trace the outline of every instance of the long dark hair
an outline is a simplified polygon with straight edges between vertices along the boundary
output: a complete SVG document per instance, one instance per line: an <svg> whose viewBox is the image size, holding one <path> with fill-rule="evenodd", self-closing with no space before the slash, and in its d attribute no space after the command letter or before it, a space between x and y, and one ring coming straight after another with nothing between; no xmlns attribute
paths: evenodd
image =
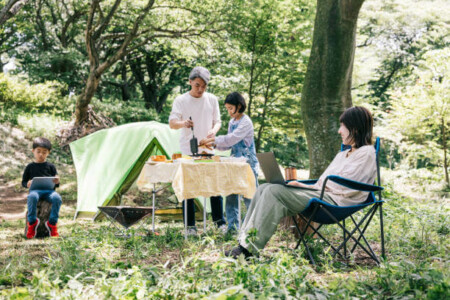
<svg viewBox="0 0 450 300"><path fill-rule="evenodd" d="M344 124L349 131L349 138L355 143L355 147L359 148L365 145L372 145L373 123L373 118L371 112L367 109L363 107L359 106L355 106L347 109L343 112L339 119L340 122Z"/></svg>

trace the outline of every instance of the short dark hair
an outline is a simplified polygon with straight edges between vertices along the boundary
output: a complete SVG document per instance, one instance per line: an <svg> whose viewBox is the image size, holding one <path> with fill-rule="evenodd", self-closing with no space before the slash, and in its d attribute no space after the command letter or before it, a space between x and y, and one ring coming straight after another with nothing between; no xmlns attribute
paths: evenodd
<svg viewBox="0 0 450 300"><path fill-rule="evenodd" d="M372 145L373 123L373 118L371 112L367 109L363 107L359 106L355 106L347 109L340 115L339 121L344 124L349 131L349 138L355 143L355 147L359 148L365 145Z"/></svg>
<svg viewBox="0 0 450 300"><path fill-rule="evenodd" d="M37 148L37 147L41 147L49 150L50 152L52 147L52 146L50 141L47 139L42 137L38 137L33 140L33 150Z"/></svg>
<svg viewBox="0 0 450 300"><path fill-rule="evenodd" d="M226 104L230 104L236 106L236 109L240 103L241 107L239 110L239 113L243 113L246 109L246 102L244 98L240 93L236 92L232 92L226 96L225 103Z"/></svg>

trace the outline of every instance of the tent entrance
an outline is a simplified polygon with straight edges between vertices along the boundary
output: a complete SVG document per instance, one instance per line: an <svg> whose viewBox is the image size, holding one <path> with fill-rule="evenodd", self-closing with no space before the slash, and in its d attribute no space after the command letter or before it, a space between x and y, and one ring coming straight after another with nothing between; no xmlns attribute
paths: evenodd
<svg viewBox="0 0 450 300"><path fill-rule="evenodd" d="M145 164L152 155L165 155L167 159L171 158L161 145L156 138L153 138L135 163L117 191L110 200L106 200L103 206L118 206L122 204L122 196L128 191L139 176ZM183 218L183 213L180 202L180 206L159 208L155 209L155 214L161 221L182 220ZM196 198L194 202L195 206L195 212L196 220L203 220L203 204ZM100 211L94 216L94 220L104 219L104 214Z"/></svg>

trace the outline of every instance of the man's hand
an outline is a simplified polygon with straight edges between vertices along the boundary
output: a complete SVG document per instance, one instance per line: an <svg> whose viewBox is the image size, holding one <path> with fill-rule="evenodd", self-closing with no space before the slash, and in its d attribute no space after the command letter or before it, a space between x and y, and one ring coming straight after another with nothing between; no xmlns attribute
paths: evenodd
<svg viewBox="0 0 450 300"><path fill-rule="evenodd" d="M215 137L216 133L217 132L213 129L212 129L208 131L207 138L211 138Z"/></svg>
<svg viewBox="0 0 450 300"><path fill-rule="evenodd" d="M57 177L53 179L53 181L55 184L59 184L60 182L59 176L54 176Z"/></svg>
<svg viewBox="0 0 450 300"><path fill-rule="evenodd" d="M192 120L188 119L184 121L182 122L184 122L183 126L187 128L190 128L194 126L194 122Z"/></svg>
<svg viewBox="0 0 450 300"><path fill-rule="evenodd" d="M31 186L32 180L29 180L27 183L27 187L29 188Z"/></svg>

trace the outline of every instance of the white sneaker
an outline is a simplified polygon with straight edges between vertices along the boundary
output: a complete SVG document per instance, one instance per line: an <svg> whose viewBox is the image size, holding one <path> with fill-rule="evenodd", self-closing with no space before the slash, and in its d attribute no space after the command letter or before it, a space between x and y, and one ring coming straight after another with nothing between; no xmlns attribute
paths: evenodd
<svg viewBox="0 0 450 300"><path fill-rule="evenodd" d="M228 230L228 226L225 224L222 225L218 228L220 232L224 235L227 234Z"/></svg>
<svg viewBox="0 0 450 300"><path fill-rule="evenodd" d="M197 231L196 228L188 228L187 231L187 236L195 236L197 235Z"/></svg>

